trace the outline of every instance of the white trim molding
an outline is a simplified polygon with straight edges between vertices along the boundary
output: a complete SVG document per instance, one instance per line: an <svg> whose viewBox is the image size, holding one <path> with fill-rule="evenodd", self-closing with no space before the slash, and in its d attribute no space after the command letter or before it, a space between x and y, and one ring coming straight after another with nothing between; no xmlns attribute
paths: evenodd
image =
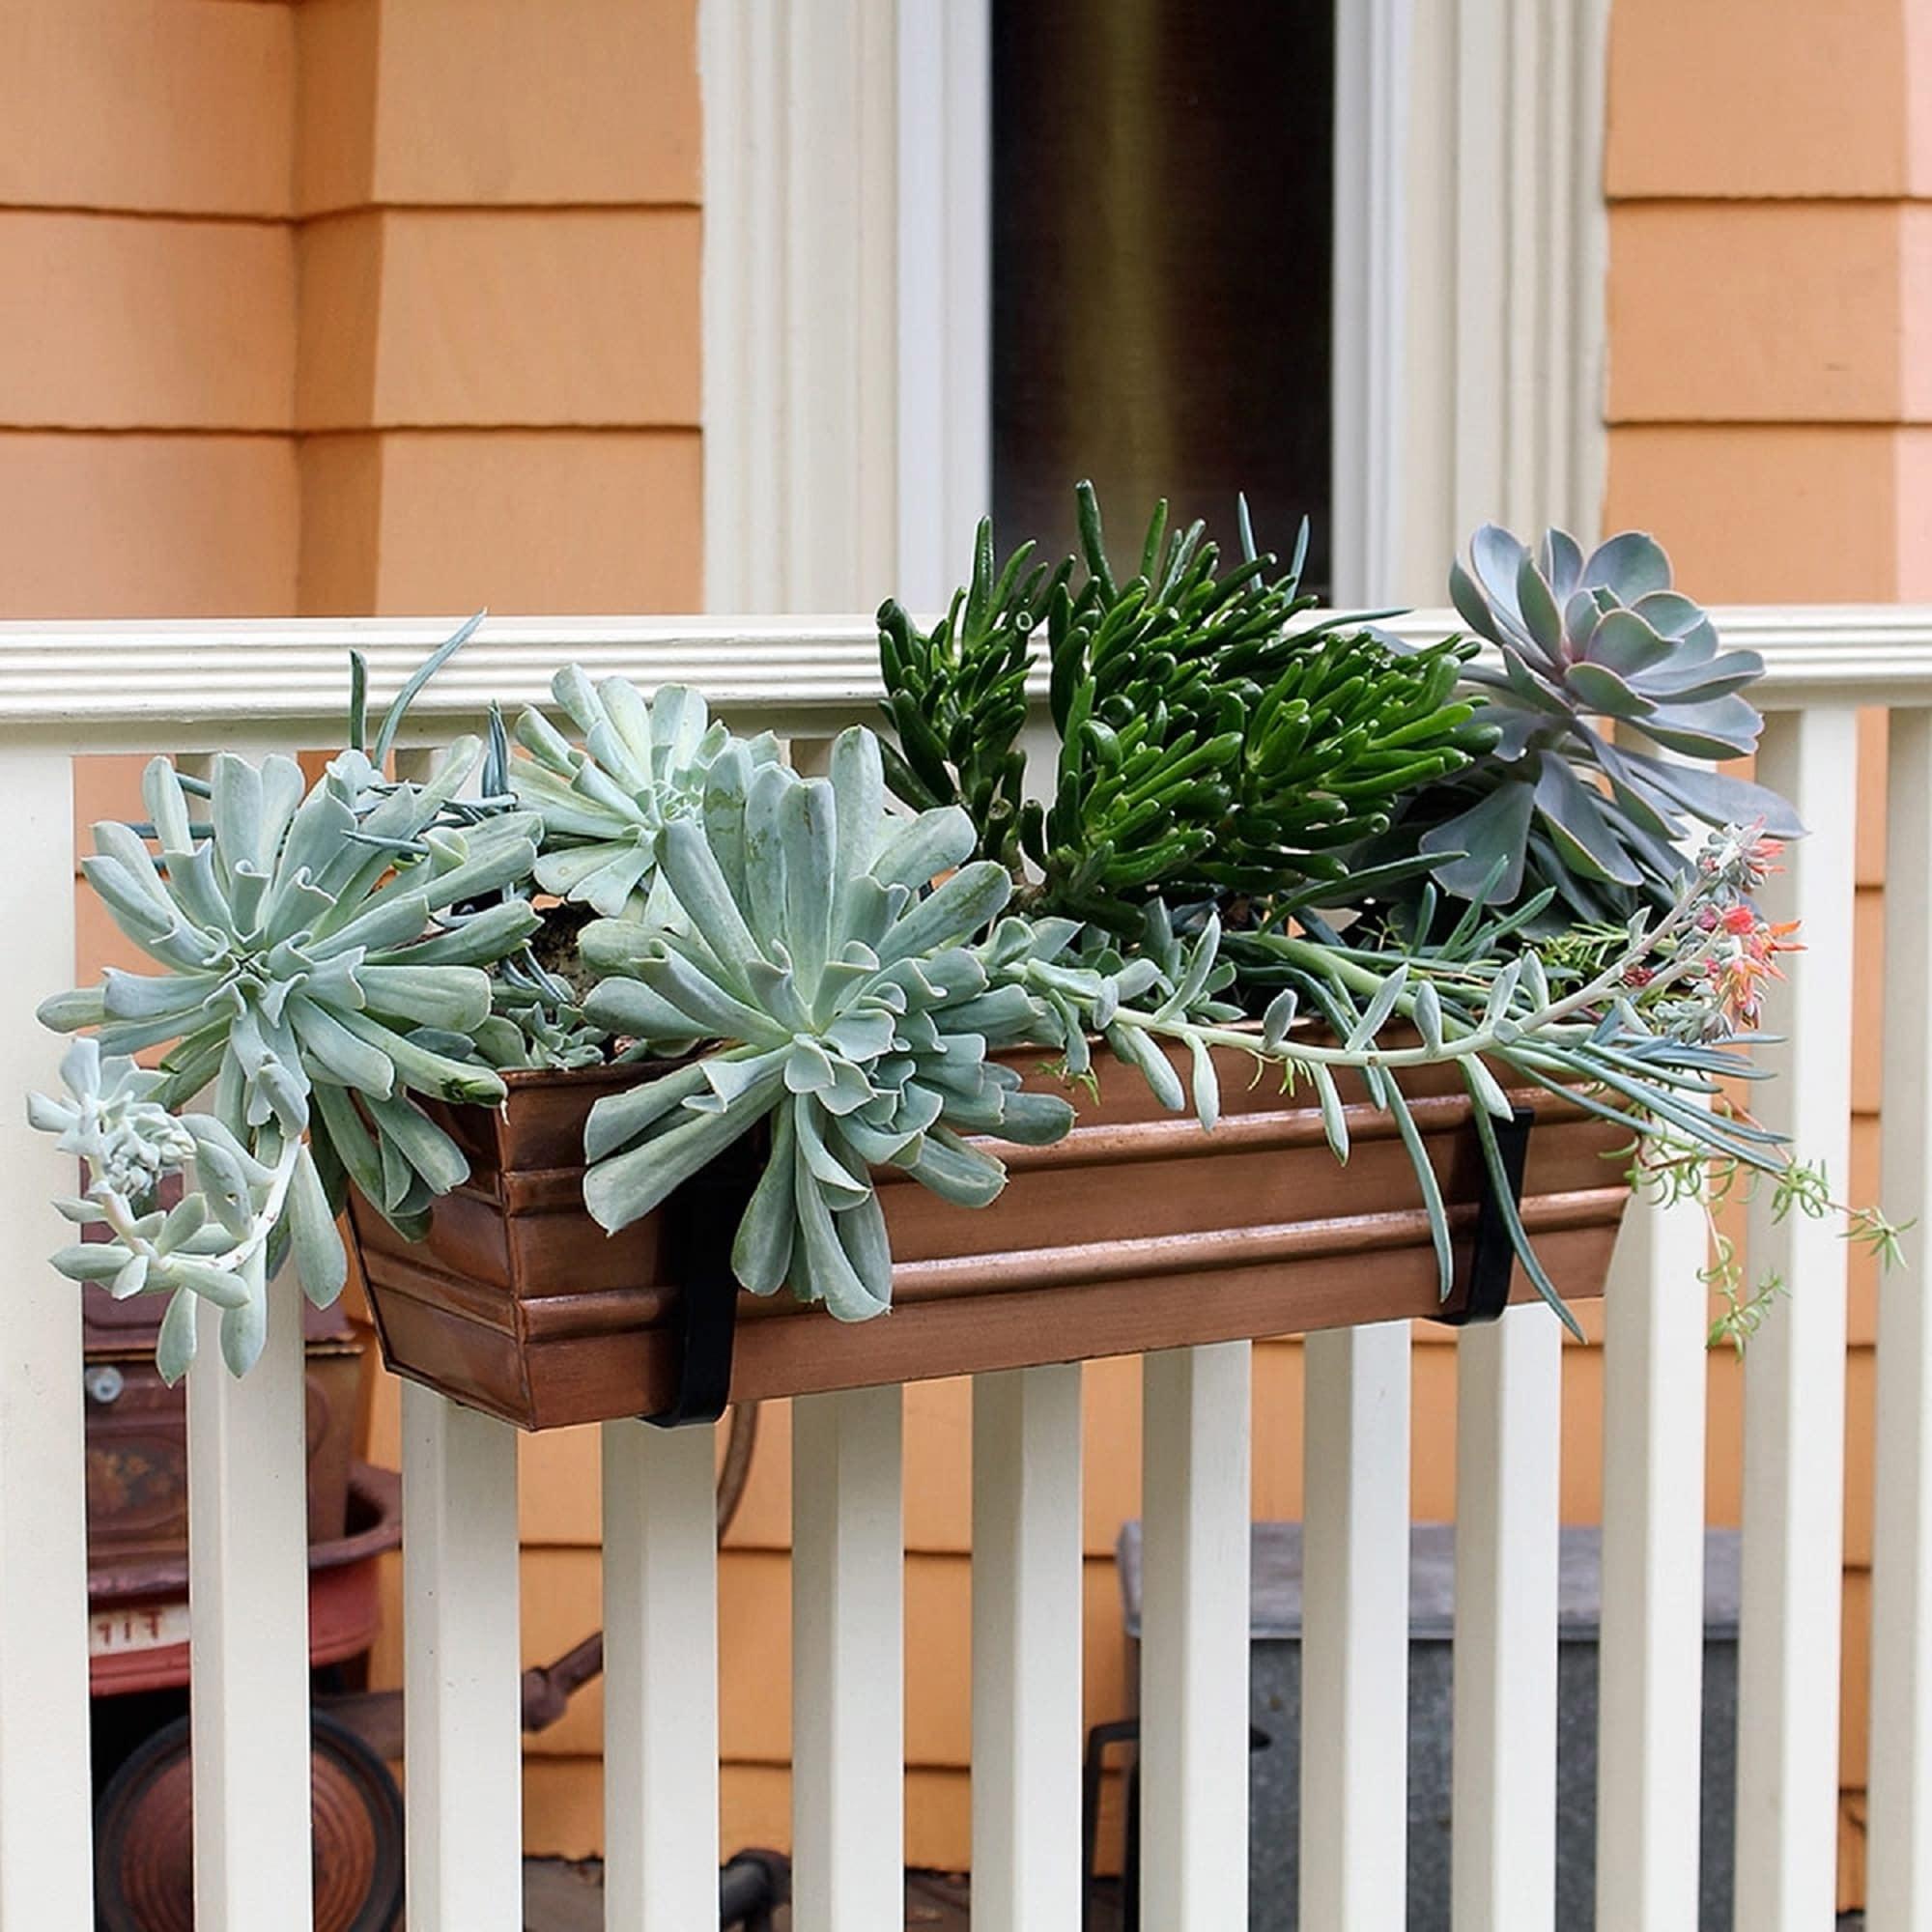
<svg viewBox="0 0 1932 1932"><path fill-rule="evenodd" d="M432 618L0 622L0 732L74 751L204 749L268 732L277 743L336 744L348 703L348 651L365 654L371 703L380 709L458 620ZM834 616L490 617L412 702L405 741L432 744L483 724L493 697L507 711L550 703L550 678L559 664L581 663L594 678L620 672L648 687L673 681L695 685L742 730L768 723L810 735L876 717L880 697L876 626L868 615ZM1932 704L1932 606L1718 607L1711 615L1728 643L1759 651L1768 668L1751 698L1772 713L1820 703ZM1419 644L1463 629L1453 611L1430 608L1388 621L1388 631ZM1028 682L1030 696L1043 704L1047 683L1042 644Z"/></svg>
<svg viewBox="0 0 1932 1932"><path fill-rule="evenodd" d="M958 578L974 523L990 502L990 0L700 0L700 60L705 100L704 417L706 597L713 610L798 612L862 609L887 590L933 606ZM1458 543L1482 520L1596 531L1603 500L1605 214L1601 185L1607 0L1337 0L1333 504L1336 598L1343 603L1434 600Z"/></svg>
<svg viewBox="0 0 1932 1932"><path fill-rule="evenodd" d="M707 601L713 609L770 612L852 610L892 591L921 603L942 598L989 497L990 204L989 0L700 0L700 69L704 94L703 419L706 450L704 510Z"/></svg>
<svg viewBox="0 0 1932 1932"><path fill-rule="evenodd" d="M967 566L974 529L992 504L991 414L991 0L898 0L899 157L897 398L898 402L898 548L895 593L910 604L941 608Z"/></svg>
<svg viewBox="0 0 1932 1932"><path fill-rule="evenodd" d="M1604 469L1605 270L1608 223L1601 185L1609 0L1339 0L1337 43L1334 488L1337 601L1420 601L1440 595L1447 560L1477 523L1496 520L1523 531L1560 523L1588 537L1600 527Z"/></svg>
<svg viewBox="0 0 1932 1932"><path fill-rule="evenodd" d="M1336 23L1331 463L1332 572L1337 601L1360 605L1391 593L1401 575L1399 563L1406 387L1403 321L1408 296L1407 250L1404 227L1411 101L1408 49L1413 28L1411 0L1339 0Z"/></svg>

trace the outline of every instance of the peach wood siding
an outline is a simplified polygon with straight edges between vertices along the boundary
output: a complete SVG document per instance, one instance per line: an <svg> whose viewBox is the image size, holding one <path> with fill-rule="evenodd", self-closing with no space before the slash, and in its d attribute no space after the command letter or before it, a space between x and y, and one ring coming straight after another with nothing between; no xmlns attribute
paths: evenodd
<svg viewBox="0 0 1932 1932"><path fill-rule="evenodd" d="M179 615L701 609L697 117L695 0L18 0L0 13L0 607L8 616ZM553 1655L597 1622L593 1528L567 1445L532 1449L525 1629L532 1657ZM598 1777L595 1694L545 1745L530 1779L531 1849L586 1849ZM78 819L137 810L134 759L86 766ZM83 897L79 952L85 971L127 954L109 923ZM376 1449L393 1460L390 1387L376 1402ZM770 1818L773 1781L759 1767L749 1787Z"/></svg>
<svg viewBox="0 0 1932 1932"><path fill-rule="evenodd" d="M1718 601L1921 599L1932 585L1932 223L1925 201L1932 180L1931 10L1919 0L1843 0L1825 16L1802 0L1718 0L1691 8L1662 0L1617 0L1612 16L1606 186L1611 205L1608 524L1653 527L1695 594ZM1840 1896L1846 1906L1861 1899L1875 1297L1868 1266L1854 1265L1848 1378ZM1877 1185L1878 1007L1883 898L1883 718L1866 719L1856 936L1859 979L1854 1068L1853 1199L1872 1199ZM1736 1518L1738 1429L1734 1398L1728 1415L1714 1415L1712 1519Z"/></svg>

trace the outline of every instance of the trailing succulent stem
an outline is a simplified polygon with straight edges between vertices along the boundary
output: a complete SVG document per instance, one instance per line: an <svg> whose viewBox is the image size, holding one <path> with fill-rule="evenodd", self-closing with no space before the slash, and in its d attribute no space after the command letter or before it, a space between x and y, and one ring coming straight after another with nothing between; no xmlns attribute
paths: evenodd
<svg viewBox="0 0 1932 1932"><path fill-rule="evenodd" d="M170 1383L185 1374L196 1350L196 1303L203 1299L219 1310L222 1355L234 1373L243 1374L259 1354L267 1331L266 1281L270 1251L277 1238L292 1251L306 1293L319 1304L333 1301L346 1280L346 1259L307 1144L270 1129L252 1152L221 1121L203 1113L171 1114L152 1097L167 1077L123 1057L101 1055L96 1038L82 1037L70 1047L61 1066L67 1100L30 1095L29 1119L81 1164L81 1193L54 1203L68 1221L105 1226L108 1237L63 1248L52 1257L53 1266L73 1280L98 1283L118 1300L148 1293L170 1297L158 1336L157 1366ZM163 1184L191 1171L194 1182L171 1208L159 1205Z"/></svg>
<svg viewBox="0 0 1932 1932"><path fill-rule="evenodd" d="M1211 913L1188 953L1183 986L1153 1007L1113 997L1117 989L1055 988L1075 1021L1065 1039L1096 1032L1147 1075L1164 1103L1179 1110L1189 1101L1162 1048L1185 1047L1193 1068L1192 1106L1207 1126L1219 1111L1213 1050L1238 1051L1314 1089L1333 1152L1346 1162L1350 1144L1339 1073L1359 1074L1372 1103L1394 1119L1421 1186L1445 1295L1451 1285L1450 1236L1443 1200L1399 1080L1403 1069L1453 1064L1470 1094L1478 1138L1520 1262L1542 1294L1572 1321L1513 1208L1492 1122L1514 1111L1505 1080L1548 1091L1629 1130L1634 1143L1693 1144L1699 1155L1780 1176L1790 1168L1782 1137L1724 1105L1724 1082L1759 1077L1747 1056L1761 985L1783 943L1777 929L1763 925L1740 895L1762 867L1761 849L1749 838L1715 838L1672 906L1660 920L1640 911L1588 976L1550 966L1534 947L1496 951L1524 922L1467 914L1445 945L1402 955L1280 933L1230 935L1251 984L1273 983L1258 1033L1191 1011L1184 990L1212 987L1223 936Z"/></svg>

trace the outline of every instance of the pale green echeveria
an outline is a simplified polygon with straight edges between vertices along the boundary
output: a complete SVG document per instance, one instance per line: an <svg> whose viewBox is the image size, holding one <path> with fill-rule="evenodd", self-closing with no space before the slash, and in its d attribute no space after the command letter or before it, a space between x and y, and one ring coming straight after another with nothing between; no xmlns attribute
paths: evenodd
<svg viewBox="0 0 1932 1932"><path fill-rule="evenodd" d="M131 826L100 823L82 869L124 933L162 969L150 975L109 969L99 985L48 1000L40 1017L55 1030L94 1029L103 1053L119 1057L171 1042L153 1099L177 1109L213 1082L212 1115L256 1154L310 1132L330 1198L339 1200L344 1173L400 1227L418 1226L431 1198L465 1178L468 1165L456 1145L412 1100L415 1094L454 1102L496 1102L504 1092L497 1073L446 1048L470 1037L492 1010L488 965L525 944L538 918L526 902L486 902L529 872L535 858L536 815L506 812L463 829L436 822L473 772L482 748L470 738L452 746L424 782L399 782L371 800L357 758L336 761L311 791L293 758L270 756L259 766L224 753L213 765L207 836L190 822L187 795L168 759L150 763L143 790L159 856Z"/></svg>
<svg viewBox="0 0 1932 1932"><path fill-rule="evenodd" d="M889 820L877 739L856 728L835 741L828 778L806 779L732 742L712 760L699 816L671 819L661 834L660 861L685 919L668 931L634 922L599 922L583 934L585 961L604 975L584 1009L591 1021L664 1055L723 1042L686 1065L597 1103L587 1124L585 1204L610 1230L635 1222L753 1128L769 1123L769 1154L737 1232L731 1263L743 1286L767 1295L784 1285L846 1321L869 1318L889 1306L893 1262L870 1169L892 1163L952 1202L981 1207L1001 1191L1006 1170L968 1134L1037 1145L1061 1138L1073 1117L1065 1099L1021 1090L1019 1076L987 1052L1036 1036L1039 1010L1022 987L995 982L976 937L1006 906L1013 882L997 863L970 863L974 827L957 807Z"/></svg>
<svg viewBox="0 0 1932 1932"><path fill-rule="evenodd" d="M510 784L518 799L543 818L545 850L534 874L542 891L589 905L602 916L648 919L661 924L673 914L658 872L657 842L665 825L699 812L709 768L732 738L723 724L711 724L703 696L684 685L664 685L650 700L620 676L593 685L580 666L557 672L551 687L557 704L582 733L582 746L573 745L535 708L526 710L515 726L516 740L529 755L511 761ZM745 754L755 767L778 761L779 742L768 733L746 743Z"/></svg>
<svg viewBox="0 0 1932 1932"><path fill-rule="evenodd" d="M102 1056L96 1038L83 1036L64 1055L61 1070L69 1098L29 1097L29 1122L58 1135L57 1146L81 1163L81 1192L53 1204L69 1222L106 1228L106 1236L65 1247L51 1258L53 1267L72 1280L98 1284L118 1300L144 1293L171 1296L157 1344L157 1366L170 1383L186 1371L196 1350L195 1305L203 1299L220 1309L220 1344L226 1363L239 1376L255 1363L266 1337L268 1255L281 1229L309 1298L325 1306L341 1293L347 1264L318 1170L301 1140L285 1140L265 1162L211 1115L170 1113L150 1097L167 1076L120 1056ZM171 1208L160 1205L161 1183L192 1168L193 1183Z"/></svg>

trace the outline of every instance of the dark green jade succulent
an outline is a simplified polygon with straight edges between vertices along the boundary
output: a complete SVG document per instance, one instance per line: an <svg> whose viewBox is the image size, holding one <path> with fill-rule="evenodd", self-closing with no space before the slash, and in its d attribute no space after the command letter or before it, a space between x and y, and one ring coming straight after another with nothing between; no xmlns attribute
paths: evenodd
<svg viewBox="0 0 1932 1932"><path fill-rule="evenodd" d="M1350 876L1350 849L1389 830L1403 795L1468 767L1497 737L1459 684L1472 648L1452 640L1413 654L1401 652L1357 621L1313 617L1300 584L1300 551L1285 570L1243 530L1241 559L1227 570L1200 524L1170 533L1164 504L1154 512L1132 578L1118 580L1105 546L1096 499L1085 484L1078 495L1084 557L1046 570L1024 545L995 577L990 525L980 526L972 581L929 634L891 601L880 610L882 674L901 751L888 758L894 788L912 805L963 804L979 828L980 852L1012 870L1026 910L1073 917L1131 935L1146 900L1236 894L1291 904L1318 900ZM1043 632L1056 758L1030 779L1019 738L1027 714L1024 686L1036 632ZM1411 859L1395 876L1425 869Z"/></svg>

